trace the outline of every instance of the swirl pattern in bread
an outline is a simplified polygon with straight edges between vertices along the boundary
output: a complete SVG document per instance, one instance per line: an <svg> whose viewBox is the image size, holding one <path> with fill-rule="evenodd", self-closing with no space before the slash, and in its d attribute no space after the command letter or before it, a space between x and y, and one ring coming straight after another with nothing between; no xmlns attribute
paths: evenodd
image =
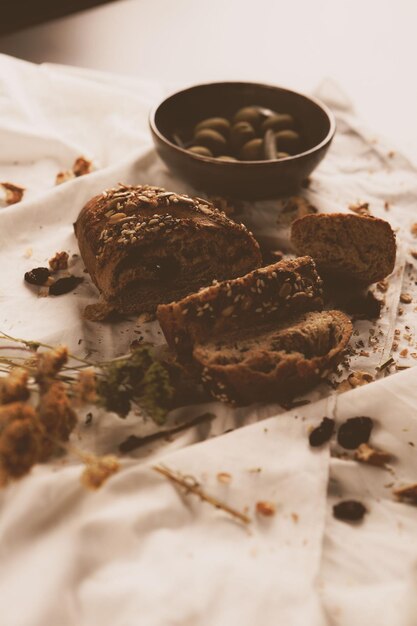
<svg viewBox="0 0 417 626"><path fill-rule="evenodd" d="M123 314L153 312L158 304L178 299L211 283L214 279L221 280L240 276L259 266L262 260L258 244L244 225L235 223L208 201L179 194L148 185L136 186L121 185L92 198L82 210L74 226L81 254L87 269L106 302L119 312Z"/></svg>

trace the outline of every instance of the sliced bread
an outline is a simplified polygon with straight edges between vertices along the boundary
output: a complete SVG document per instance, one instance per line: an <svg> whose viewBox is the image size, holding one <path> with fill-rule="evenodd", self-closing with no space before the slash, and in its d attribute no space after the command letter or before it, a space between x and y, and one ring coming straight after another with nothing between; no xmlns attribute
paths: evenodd
<svg viewBox="0 0 417 626"><path fill-rule="evenodd" d="M199 370L203 383L212 396L222 401L236 405L245 405L258 401L272 401L287 400L308 390L331 372L341 359L352 332L352 325L348 317L340 311L311 311L283 321L237 330L233 333L213 339L202 344L196 344L193 350L193 359Z"/></svg>
<svg viewBox="0 0 417 626"><path fill-rule="evenodd" d="M322 283L316 271L314 262L308 256L291 260L286 260L253 271L243 277L214 284L186 297L179 301L160 305L157 310L157 316L169 346L174 349L182 361L190 360L193 347L196 343L202 343L211 338L233 332L235 328L256 328L270 320L276 321L301 312L322 308Z"/></svg>
<svg viewBox="0 0 417 626"><path fill-rule="evenodd" d="M340 279L365 285L380 281L393 271L395 263L396 251L395 235L389 223L379 218L354 214L333 213L329 214L315 214L307 215L294 221L291 228L291 243L298 254L309 255L313 258L321 275L325 277Z"/></svg>

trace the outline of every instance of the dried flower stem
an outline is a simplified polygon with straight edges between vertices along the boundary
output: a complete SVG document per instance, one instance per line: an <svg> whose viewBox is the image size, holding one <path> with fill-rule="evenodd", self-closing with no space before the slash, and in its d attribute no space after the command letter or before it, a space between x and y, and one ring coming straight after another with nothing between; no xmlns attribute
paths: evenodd
<svg viewBox="0 0 417 626"><path fill-rule="evenodd" d="M391 357L382 364L376 368L378 371L382 371L387 368L395 362L395 361L393 357Z"/></svg>
<svg viewBox="0 0 417 626"><path fill-rule="evenodd" d="M127 453L136 449L142 447L159 439L168 437L190 428L204 422L213 420L216 416L210 413L206 413L196 417L187 422L178 425L170 429L165 429L161 431L158 431L149 435L141 437L137 437L136 435L131 435L119 445L119 451L122 453Z"/></svg>
<svg viewBox="0 0 417 626"><path fill-rule="evenodd" d="M151 468L155 471L163 475L177 485L185 489L186 493L192 493L204 501L218 509L222 510L245 524L250 524L251 520L247 515L231 507L225 503L217 499L216 497L206 493L198 482L194 477L184 475L177 471L172 470L164 465L158 465Z"/></svg>
<svg viewBox="0 0 417 626"><path fill-rule="evenodd" d="M27 347L31 352L36 351L38 347L43 347L54 351L55 347L45 343L37 341L26 340L19 338L14 337L9 335L3 331L0 331L0 339L7 339L15 343L20 343ZM72 354L68 352L68 356L72 359L91 367L96 365L87 360Z"/></svg>

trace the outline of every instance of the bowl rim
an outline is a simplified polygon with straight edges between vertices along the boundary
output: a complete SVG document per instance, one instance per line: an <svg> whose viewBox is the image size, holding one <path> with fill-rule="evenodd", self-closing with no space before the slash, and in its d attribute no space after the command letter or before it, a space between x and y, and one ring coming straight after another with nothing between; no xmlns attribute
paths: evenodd
<svg viewBox="0 0 417 626"><path fill-rule="evenodd" d="M257 165L289 162L314 153L329 144L332 140L335 134L337 125L335 116L329 107L320 100L314 97L279 85L249 81L233 81L213 81L194 84L184 88L174 91L166 96L160 102L153 106L149 114L148 122L152 132L160 139L180 153L185 155L191 159L207 163L208 164L221 167L245 167ZM249 85L276 89L290 93L310 101L323 111L329 120L330 126L328 133L323 140L308 150L279 159L240 161L220 161L214 157L210 157L199 155L179 146L168 139L158 128L155 119L158 109L168 100L180 94L200 87L213 86L215 85Z"/></svg>

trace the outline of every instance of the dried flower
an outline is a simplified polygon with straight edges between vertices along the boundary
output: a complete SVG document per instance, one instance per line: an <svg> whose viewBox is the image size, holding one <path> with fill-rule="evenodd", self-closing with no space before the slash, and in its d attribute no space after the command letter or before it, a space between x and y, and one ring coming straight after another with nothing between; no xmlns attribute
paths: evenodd
<svg viewBox="0 0 417 626"><path fill-rule="evenodd" d="M239 511L230 506L213 495L207 493L196 479L192 476L183 474L177 470L173 470L163 465L158 465L153 467L153 469L167 478L175 484L183 488L186 494L191 493L197 496L203 501L223 511L242 522L245 524L249 524L251 520L246 514Z"/></svg>
<svg viewBox="0 0 417 626"><path fill-rule="evenodd" d="M0 380L0 405L14 402L27 400L30 394L29 390L27 386L28 380L28 372L22 368L14 368L9 375Z"/></svg>
<svg viewBox="0 0 417 626"><path fill-rule="evenodd" d="M117 458L112 455L97 457L89 454L86 458L86 466L81 476L81 481L84 486L91 490L95 490L99 488L114 474L120 469L120 464Z"/></svg>
<svg viewBox="0 0 417 626"><path fill-rule="evenodd" d="M93 369L88 369L86 370L81 370L75 382L72 386L72 392L73 398L76 404L81 405L87 403L95 403L98 399L96 387L97 384L96 375Z"/></svg>
<svg viewBox="0 0 417 626"><path fill-rule="evenodd" d="M15 479L25 475L38 460L42 436L35 411L31 406L22 402L15 402L0 407L0 486L8 483L10 479Z"/></svg>
<svg viewBox="0 0 417 626"><path fill-rule="evenodd" d="M138 348L128 357L113 362L101 369L105 376L98 381L97 390L100 402L107 410L115 412L121 417L125 417L130 410L132 402L137 402L157 424L163 424L170 408L174 394L174 389L171 385L169 371L163 364L154 358L150 346L144 345Z"/></svg>
<svg viewBox="0 0 417 626"><path fill-rule="evenodd" d="M45 390L41 390L37 411L45 435L41 455L41 460L45 460L48 458L60 448L60 443L67 441L77 422L77 416L71 405L64 382L57 380L53 380L47 386Z"/></svg>
<svg viewBox="0 0 417 626"><path fill-rule="evenodd" d="M52 350L45 352L39 352L37 356L37 370L36 379L39 384L41 384L46 380L56 377L56 376L68 359L68 350L66 346L60 346Z"/></svg>

